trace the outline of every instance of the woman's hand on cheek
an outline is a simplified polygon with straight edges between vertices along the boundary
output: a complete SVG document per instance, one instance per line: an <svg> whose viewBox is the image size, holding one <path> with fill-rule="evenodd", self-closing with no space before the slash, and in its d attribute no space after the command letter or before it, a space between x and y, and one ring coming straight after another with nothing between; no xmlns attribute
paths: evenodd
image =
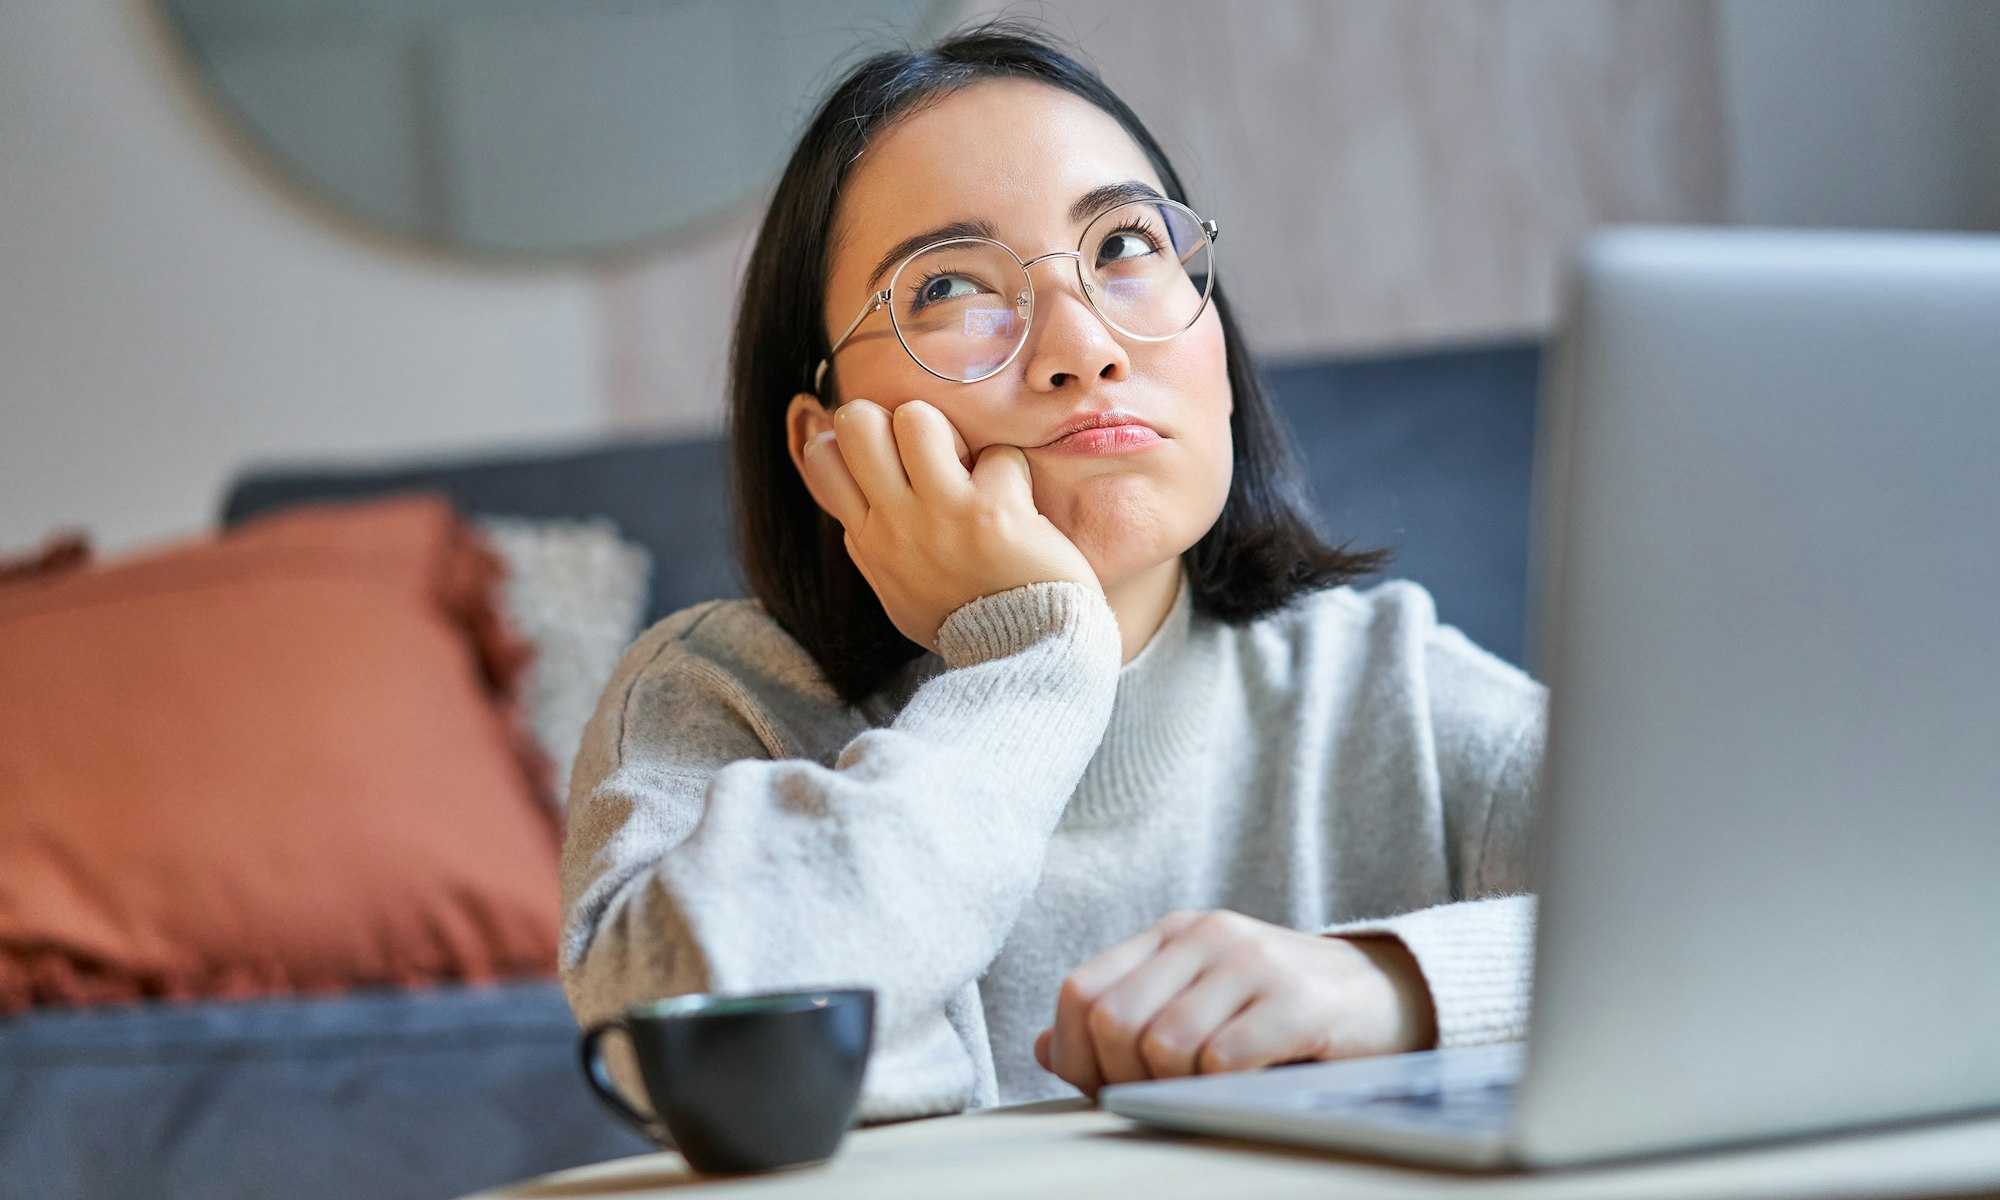
<svg viewBox="0 0 2000 1200"><path fill-rule="evenodd" d="M1226 910L1172 913L1143 932L1094 956L1074 970L1061 985L1054 1024L1035 1040L1035 1057L1042 1066L1093 1098L1102 1084L1251 1069L1284 1063L1428 1049L1436 1037L1427 987L1409 954L1395 938L1345 938L1301 932Z"/></svg>
<svg viewBox="0 0 2000 1200"><path fill-rule="evenodd" d="M917 399L900 404L894 411L857 397L835 411L833 431L808 440L802 452L804 478L812 497L844 527L846 550L898 629L913 641L936 653L936 633L946 618L969 601L1034 582L1066 579L1102 591L1088 560L1065 535L1035 509L1028 461L1020 448L995 442L973 455L962 435L937 407Z"/></svg>

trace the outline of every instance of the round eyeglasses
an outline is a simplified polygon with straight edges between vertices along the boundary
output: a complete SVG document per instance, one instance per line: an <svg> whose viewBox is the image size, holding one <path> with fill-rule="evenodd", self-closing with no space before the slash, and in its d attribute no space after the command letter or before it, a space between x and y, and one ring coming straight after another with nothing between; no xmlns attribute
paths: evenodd
<svg viewBox="0 0 2000 1200"><path fill-rule="evenodd" d="M1106 210L1088 224L1075 250L1055 251L1024 261L1002 242L982 237L957 237L926 245L900 261L885 288L876 292L816 366L812 389L818 395L832 358L868 316L886 306L897 340L921 369L943 380L976 383L1003 371L1026 343L1034 312L1034 287L1028 269L1050 259L1073 258L1082 295L1113 331L1138 341L1164 341L1187 329L1201 316L1213 289L1216 224L1176 201L1158 198L1129 202Z"/></svg>

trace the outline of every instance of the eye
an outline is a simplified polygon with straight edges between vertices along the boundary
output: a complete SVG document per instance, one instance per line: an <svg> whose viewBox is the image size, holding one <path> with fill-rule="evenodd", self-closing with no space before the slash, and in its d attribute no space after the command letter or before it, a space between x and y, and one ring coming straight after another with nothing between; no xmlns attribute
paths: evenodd
<svg viewBox="0 0 2000 1200"><path fill-rule="evenodd" d="M908 311L914 313L932 304L964 298L981 293L987 289L968 276L947 270L928 272L910 285Z"/></svg>
<svg viewBox="0 0 2000 1200"><path fill-rule="evenodd" d="M1163 243L1160 237L1152 228L1135 219L1120 225L1107 233L1100 245L1098 262L1101 264L1144 257L1160 251Z"/></svg>

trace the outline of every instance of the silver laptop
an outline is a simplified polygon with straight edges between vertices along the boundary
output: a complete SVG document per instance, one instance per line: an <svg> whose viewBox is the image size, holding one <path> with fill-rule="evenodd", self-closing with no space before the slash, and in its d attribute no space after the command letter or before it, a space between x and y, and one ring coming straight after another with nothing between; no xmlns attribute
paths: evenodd
<svg viewBox="0 0 2000 1200"><path fill-rule="evenodd" d="M1109 1086L1102 1107L1150 1124L1460 1166L1542 1167L1681 1151L2000 1109L2000 236L1630 227L1587 238L1570 266L1563 324L1545 371L1536 448L1529 669L1551 687L1551 728L1531 861L1539 903L1532 1010L1525 1041Z"/></svg>

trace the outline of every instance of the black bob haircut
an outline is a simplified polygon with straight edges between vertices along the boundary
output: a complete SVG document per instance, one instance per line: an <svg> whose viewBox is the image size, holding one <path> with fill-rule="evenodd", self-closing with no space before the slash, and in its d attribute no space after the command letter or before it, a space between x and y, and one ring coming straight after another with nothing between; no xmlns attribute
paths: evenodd
<svg viewBox="0 0 2000 1200"><path fill-rule="evenodd" d="M813 114L775 188L747 266L730 348L729 421L734 537L747 584L766 612L814 657L843 701L855 706L925 650L898 631L845 549L843 527L814 501L790 458L785 416L793 395L812 391L812 371L828 350L824 302L836 205L852 162L874 136L913 110L985 79L1026 78L1071 92L1114 117L1144 151L1171 199L1188 202L1179 176L1142 122L1097 75L1025 22L999 18L949 34L928 48L889 50L865 59L847 73ZM1308 519L1312 506L1289 431L1262 389L1256 365L1223 293L1221 268L1212 295L1226 343L1226 370L1233 392L1233 477L1224 507L1209 531L1183 554L1196 610L1236 625L1278 609L1303 593L1334 587L1383 568L1387 550L1353 551L1327 546ZM840 392L832 368L820 396L830 409Z"/></svg>

